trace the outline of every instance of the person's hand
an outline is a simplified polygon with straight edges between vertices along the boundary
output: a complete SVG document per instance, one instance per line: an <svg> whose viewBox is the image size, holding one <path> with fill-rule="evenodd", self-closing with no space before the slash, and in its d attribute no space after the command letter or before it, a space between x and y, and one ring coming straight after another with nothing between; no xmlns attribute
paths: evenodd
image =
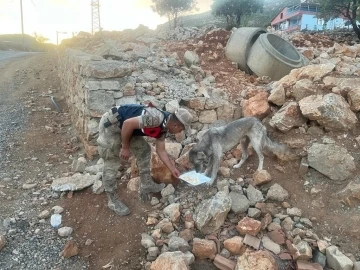
<svg viewBox="0 0 360 270"><path fill-rule="evenodd" d="M180 174L180 172L174 167L171 171L172 175L177 179L179 178Z"/></svg>
<svg viewBox="0 0 360 270"><path fill-rule="evenodd" d="M127 148L121 148L120 155L119 154L120 158L122 158L124 160L128 160L130 155L130 150Z"/></svg>

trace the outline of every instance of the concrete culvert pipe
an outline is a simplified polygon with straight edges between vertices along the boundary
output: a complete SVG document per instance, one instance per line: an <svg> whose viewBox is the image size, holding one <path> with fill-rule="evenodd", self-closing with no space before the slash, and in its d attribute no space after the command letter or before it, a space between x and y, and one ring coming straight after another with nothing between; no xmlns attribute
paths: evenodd
<svg viewBox="0 0 360 270"><path fill-rule="evenodd" d="M291 70L295 68L299 68L303 66L303 62L302 58L300 54L294 46L285 40L278 36L270 33L260 35L251 48L248 57L247 64L253 73L254 73L258 76L267 76L271 77L273 81L279 80L283 77L289 74Z"/></svg>
<svg viewBox="0 0 360 270"><path fill-rule="evenodd" d="M250 50L252 46L257 39L261 34L266 33L265 29L254 27L243 27L235 30L230 37L227 43L225 50L225 55L229 60L238 64L239 69L248 73L249 73L249 69L247 65L247 58Z"/></svg>

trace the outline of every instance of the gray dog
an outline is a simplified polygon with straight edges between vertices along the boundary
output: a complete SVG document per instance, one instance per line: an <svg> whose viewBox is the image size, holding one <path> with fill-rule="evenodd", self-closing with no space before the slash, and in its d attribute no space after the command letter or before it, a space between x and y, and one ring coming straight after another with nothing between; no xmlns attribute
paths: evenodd
<svg viewBox="0 0 360 270"><path fill-rule="evenodd" d="M263 169L263 162L264 158L263 153L264 147L276 155L283 155L287 150L287 146L273 142L272 142L267 135L266 128L257 118L251 117L246 117L235 121L234 121L224 126L210 129L205 133L200 141L189 151L189 160L194 165L196 172L203 172L204 163L209 162L204 174L212 178L208 185L212 185L217 176L221 160L223 154L241 143L242 149L242 157L238 164L232 166L235 168L240 168L247 159L248 157L247 149L250 141L259 159L258 171Z"/></svg>

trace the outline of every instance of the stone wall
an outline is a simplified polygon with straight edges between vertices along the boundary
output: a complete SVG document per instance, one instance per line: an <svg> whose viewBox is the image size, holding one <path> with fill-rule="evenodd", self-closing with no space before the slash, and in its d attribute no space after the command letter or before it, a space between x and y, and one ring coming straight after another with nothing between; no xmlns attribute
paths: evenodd
<svg viewBox="0 0 360 270"><path fill-rule="evenodd" d="M153 55L143 53L148 51L150 47L135 45L133 50L126 49L126 51L120 53L112 48L112 55L120 56L124 59L113 60L108 56L107 44L98 50L102 53L89 54L73 49L67 49L60 52L59 59L59 67L62 86L73 122L85 147L85 151L90 159L96 154L96 140L98 129L98 123L101 115L115 105L134 103L146 103L150 101L159 108L172 112L179 107L186 107L193 115L192 133L177 137L183 139L179 142L184 146L195 141L196 133L201 130L233 120L241 117L242 112L240 107L233 104L228 100L223 90L215 87L215 79L210 73L206 73L198 66L191 63L187 66L180 64L179 58L177 54L166 55L160 47Z"/></svg>
<svg viewBox="0 0 360 270"><path fill-rule="evenodd" d="M59 58L59 72L62 86L73 122L76 126L77 130L86 149L87 154L91 157L96 153L96 143L95 139L98 131L98 121L102 114L108 110L112 106L127 103L139 103L136 97L134 87L134 82L127 77L133 72L132 64L119 61L106 60L104 62L102 57L87 54L77 50L68 49L61 52Z"/></svg>

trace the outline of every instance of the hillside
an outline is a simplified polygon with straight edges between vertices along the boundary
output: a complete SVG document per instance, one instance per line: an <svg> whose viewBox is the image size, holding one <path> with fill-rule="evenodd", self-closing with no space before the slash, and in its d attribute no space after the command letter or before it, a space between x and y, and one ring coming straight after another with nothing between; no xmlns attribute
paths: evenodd
<svg viewBox="0 0 360 270"><path fill-rule="evenodd" d="M5 35L0 35L0 50L10 50L21 51L23 50L23 46L22 35L20 34L7 34ZM32 52L41 51L39 52L46 51L54 51L56 46L54 44L46 43L42 44L36 41L34 37L25 34L24 39L25 47L25 51L34 51Z"/></svg>
<svg viewBox="0 0 360 270"><path fill-rule="evenodd" d="M285 6L290 6L301 2L298 0L276 0L278 1L265 0L264 8L262 13L259 12L243 18L243 26L253 26L264 27L268 25L273 17L277 15ZM181 17L179 21L179 24L185 27L201 27L206 25L213 24L219 27L226 27L226 19L213 16L211 10L203 13L190 15ZM164 23L166 24L159 25L157 29L159 30L168 29L168 23Z"/></svg>

